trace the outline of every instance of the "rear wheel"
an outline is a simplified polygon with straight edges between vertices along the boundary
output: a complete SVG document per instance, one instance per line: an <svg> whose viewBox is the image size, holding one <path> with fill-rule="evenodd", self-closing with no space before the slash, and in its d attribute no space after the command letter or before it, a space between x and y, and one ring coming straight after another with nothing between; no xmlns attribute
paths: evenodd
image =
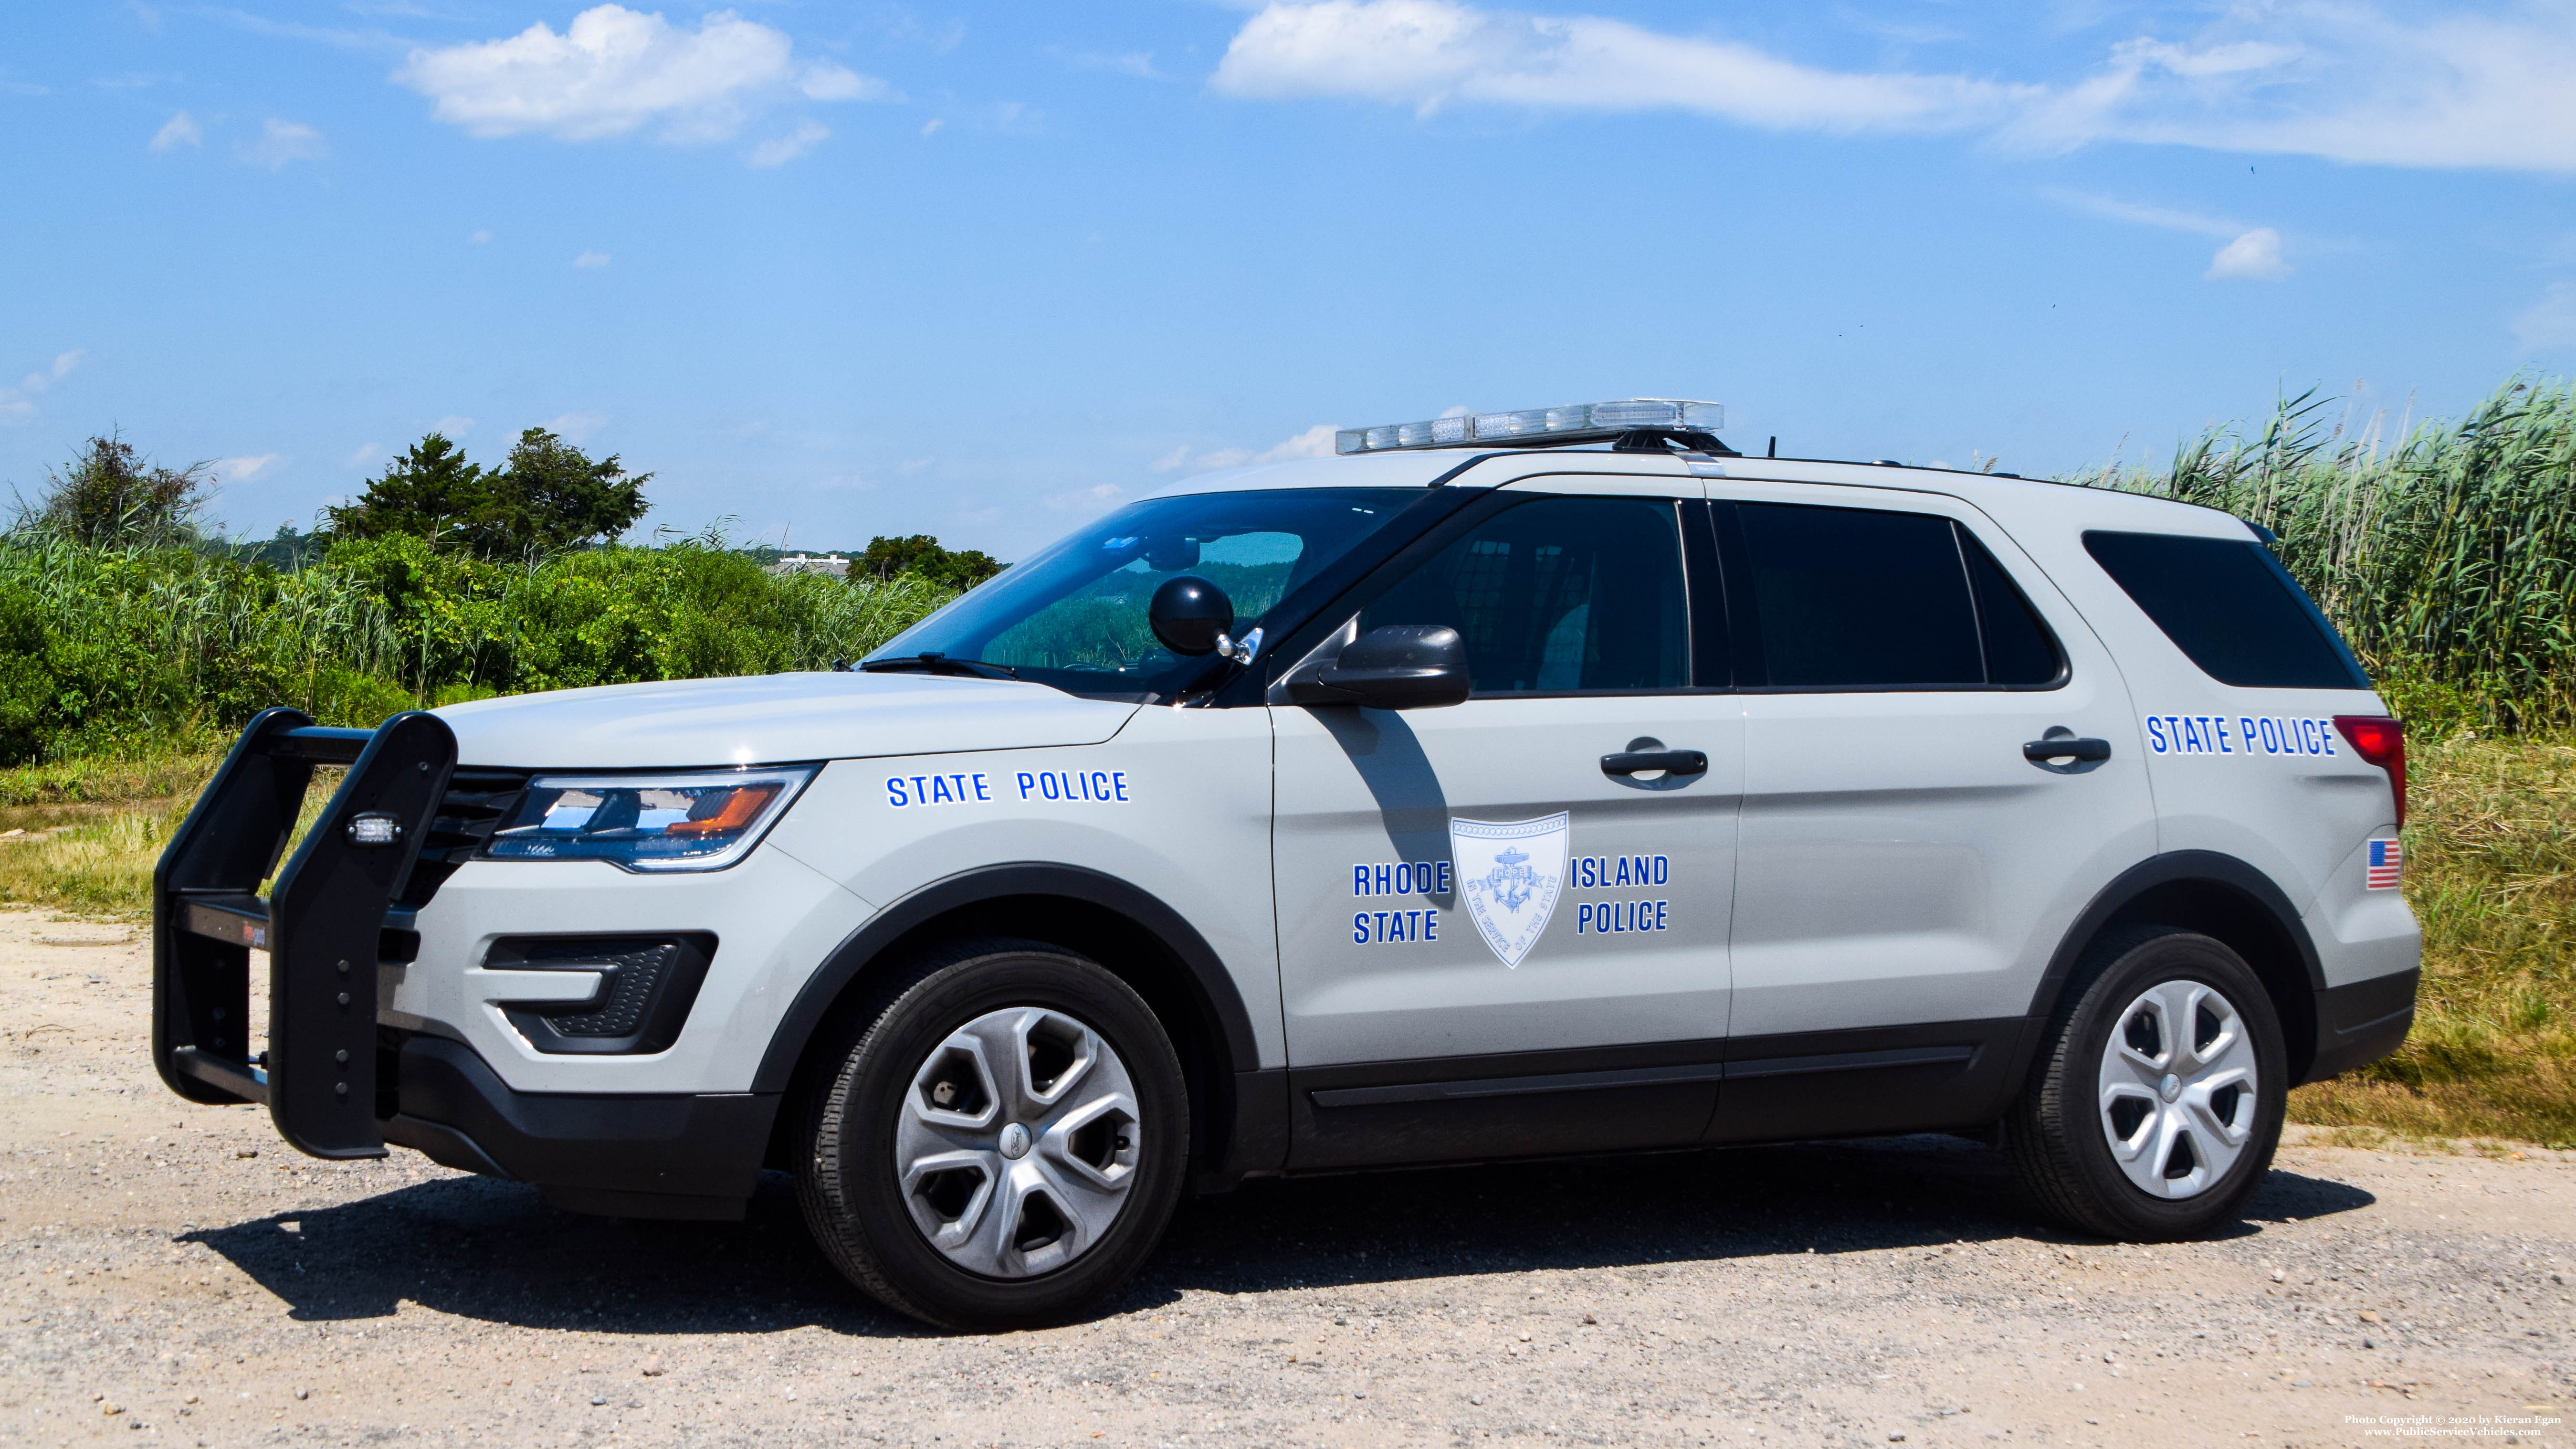
<svg viewBox="0 0 2576 1449"><path fill-rule="evenodd" d="M1118 1288L1156 1245L1178 1200L1189 1137L1186 1093L1176 1056L1156 1017L1132 989L1095 963L1034 943L983 942L922 961L882 1011L850 1028L832 1070L809 1097L799 1190L807 1221L819 1244L850 1279L895 1309L947 1328L988 1329L1048 1322L1078 1311Z"/></svg>
<svg viewBox="0 0 2576 1449"><path fill-rule="evenodd" d="M2030 1084L2007 1121L2006 1148L2018 1178L2043 1208L2070 1225L2119 1239L2158 1240L2197 1235L2236 1217L2268 1168L2281 1130L2287 1085L2286 1055L2276 1014L2263 987L2236 953L2214 938L2170 928L2147 928L2102 943L2088 958L2092 979L2056 1016Z"/></svg>

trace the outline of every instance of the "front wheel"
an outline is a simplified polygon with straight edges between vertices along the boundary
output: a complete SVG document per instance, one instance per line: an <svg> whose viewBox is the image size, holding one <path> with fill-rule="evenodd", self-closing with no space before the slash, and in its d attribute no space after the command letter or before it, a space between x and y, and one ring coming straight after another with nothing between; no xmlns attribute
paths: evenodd
<svg viewBox="0 0 2576 1449"><path fill-rule="evenodd" d="M1035 943L982 942L923 961L880 1013L855 1025L808 1103L799 1196L816 1241L850 1279L893 1308L943 1327L986 1330L1060 1320L1117 1289L1152 1250L1172 1215L1182 1185L1189 1137L1187 1094L1175 1053L1154 1014L1129 986L1095 963Z"/></svg>
<svg viewBox="0 0 2576 1449"><path fill-rule="evenodd" d="M2269 996L2239 955L2214 938L2170 928L2147 928L2104 943L2088 956L2094 974L2078 995L2055 1015L2028 1088L2006 1121L2006 1148L2018 1179L2044 1209L2071 1225L2120 1240L2164 1240L2197 1235L2236 1217L2268 1168L2279 1139L2288 1083L2282 1033Z"/></svg>

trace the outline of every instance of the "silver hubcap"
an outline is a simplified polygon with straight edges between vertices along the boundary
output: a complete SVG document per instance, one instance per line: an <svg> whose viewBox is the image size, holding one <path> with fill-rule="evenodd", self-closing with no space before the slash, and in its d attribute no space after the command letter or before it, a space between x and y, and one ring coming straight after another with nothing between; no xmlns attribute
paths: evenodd
<svg viewBox="0 0 2576 1449"><path fill-rule="evenodd" d="M1061 1012L1024 1006L991 1012L966 1023L931 1051L915 1072L897 1126L893 1161L914 1223L935 1247L964 1270L995 1278L1026 1278L1062 1268L1102 1239L1125 1204L1138 1164L1142 1138L1132 1082L1116 1053L1087 1025Z"/></svg>
<svg viewBox="0 0 2576 1449"><path fill-rule="evenodd" d="M2225 1176L2251 1140L2257 1111L2255 1055L2243 1022L2233 1005L2217 991L2196 981L2169 981L2147 989L2122 1012L2100 1066L2098 1102L2103 1130L2115 1159L2135 1186L2160 1198L2185 1199L2201 1193Z"/></svg>

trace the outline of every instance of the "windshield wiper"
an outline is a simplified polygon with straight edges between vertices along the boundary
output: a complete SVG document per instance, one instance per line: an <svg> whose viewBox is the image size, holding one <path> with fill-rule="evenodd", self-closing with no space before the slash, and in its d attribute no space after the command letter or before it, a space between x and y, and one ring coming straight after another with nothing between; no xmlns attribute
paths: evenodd
<svg viewBox="0 0 2576 1449"><path fill-rule="evenodd" d="M973 659L959 658L936 652L926 652L921 654L866 660L857 667L864 672L919 672L967 677L1017 680L1015 668Z"/></svg>

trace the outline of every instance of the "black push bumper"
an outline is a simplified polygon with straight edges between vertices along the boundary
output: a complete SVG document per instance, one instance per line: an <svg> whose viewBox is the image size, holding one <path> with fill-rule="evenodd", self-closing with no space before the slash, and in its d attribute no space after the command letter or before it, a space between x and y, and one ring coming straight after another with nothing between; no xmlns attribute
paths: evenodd
<svg viewBox="0 0 2576 1449"><path fill-rule="evenodd" d="M560 1208L637 1217L738 1218L755 1187L779 1098L774 1093L645 1096L516 1093L465 1043L378 1029L377 965L417 959L405 889L456 768L457 745L445 722L425 712L399 714L374 731L317 727L299 711L272 708L252 721L165 850L155 873L153 1059L166 1085L191 1102L266 1104L286 1141L315 1157L384 1157L389 1142L414 1148L451 1167L534 1183ZM257 890L279 861L318 765L347 765L347 775L264 899ZM270 954L265 1050L249 1017L249 953L256 948Z"/></svg>
<svg viewBox="0 0 2576 1449"><path fill-rule="evenodd" d="M408 922L387 920L417 858L456 762L457 744L445 722L422 711L399 714L374 731L320 728L298 710L266 710L252 721L163 853L155 872L153 1050L156 1069L174 1092L194 1102L264 1102L288 1143L325 1159L379 1157L386 1153L378 1112L377 965L381 959L408 959ZM284 849L318 764L347 765L347 774L265 899L257 891ZM253 1057L247 968L253 947L270 954L265 1050Z"/></svg>

